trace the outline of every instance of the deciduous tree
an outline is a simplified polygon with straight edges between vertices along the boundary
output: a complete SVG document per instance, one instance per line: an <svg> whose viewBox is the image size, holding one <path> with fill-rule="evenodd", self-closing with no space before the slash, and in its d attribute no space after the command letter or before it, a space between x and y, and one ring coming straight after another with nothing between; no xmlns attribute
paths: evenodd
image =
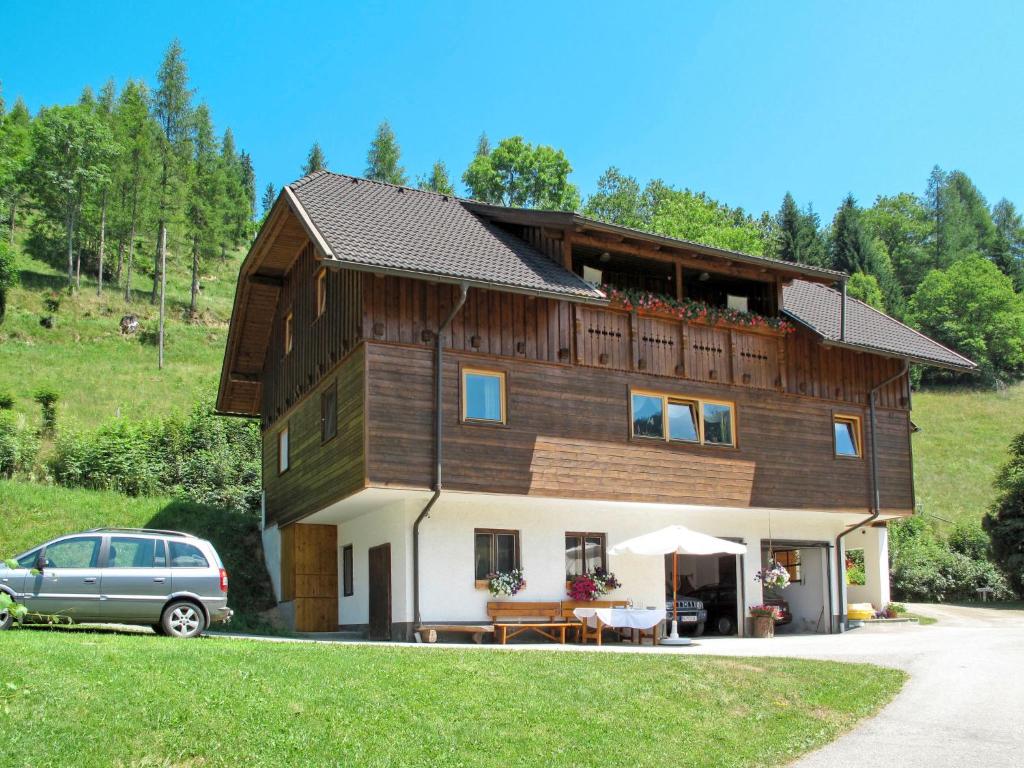
<svg viewBox="0 0 1024 768"><path fill-rule="evenodd" d="M426 190L449 196L454 195L454 187L449 177L445 163L439 160L435 162L429 174L425 177L419 179L418 184L419 189Z"/></svg>
<svg viewBox="0 0 1024 768"><path fill-rule="evenodd" d="M494 149L485 154L480 152L487 146L478 146L478 152L463 176L463 181L473 198L486 202L516 207L563 210L575 210L579 208L580 200L577 187L568 180L572 168L563 151L546 145L531 145L519 135L502 140Z"/></svg>

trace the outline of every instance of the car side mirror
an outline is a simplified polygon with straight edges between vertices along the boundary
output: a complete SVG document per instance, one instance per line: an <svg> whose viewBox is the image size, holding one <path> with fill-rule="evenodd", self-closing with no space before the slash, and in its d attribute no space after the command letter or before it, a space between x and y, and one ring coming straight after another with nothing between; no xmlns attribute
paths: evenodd
<svg viewBox="0 0 1024 768"><path fill-rule="evenodd" d="M36 565L36 569L40 572L44 571L48 564L48 560L44 556L40 556L37 560Z"/></svg>

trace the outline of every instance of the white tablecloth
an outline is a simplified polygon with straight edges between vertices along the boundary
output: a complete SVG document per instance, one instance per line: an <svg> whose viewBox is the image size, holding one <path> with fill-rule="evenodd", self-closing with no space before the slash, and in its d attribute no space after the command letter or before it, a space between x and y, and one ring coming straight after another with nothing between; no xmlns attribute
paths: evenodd
<svg viewBox="0 0 1024 768"><path fill-rule="evenodd" d="M582 621L586 621L589 626L593 627L597 626L595 619L599 619L604 625L616 628L649 629L655 626L665 618L665 610L632 608L593 608L579 607L574 609L574 615Z"/></svg>

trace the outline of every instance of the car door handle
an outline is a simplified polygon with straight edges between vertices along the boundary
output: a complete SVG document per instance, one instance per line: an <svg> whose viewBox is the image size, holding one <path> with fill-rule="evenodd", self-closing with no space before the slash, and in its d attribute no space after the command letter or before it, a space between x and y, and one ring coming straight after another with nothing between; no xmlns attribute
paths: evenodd
<svg viewBox="0 0 1024 768"><path fill-rule="evenodd" d="M88 577L83 580L85 584L91 584L96 583L97 579L96 577Z"/></svg>
<svg viewBox="0 0 1024 768"><path fill-rule="evenodd" d="M154 577L153 579L154 583L165 583L166 580L165 577Z"/></svg>

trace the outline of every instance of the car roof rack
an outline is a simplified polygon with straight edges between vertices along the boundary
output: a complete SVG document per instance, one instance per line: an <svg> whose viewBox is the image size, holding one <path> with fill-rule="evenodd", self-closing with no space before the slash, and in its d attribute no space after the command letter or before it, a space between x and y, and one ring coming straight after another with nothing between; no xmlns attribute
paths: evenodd
<svg viewBox="0 0 1024 768"><path fill-rule="evenodd" d="M180 536L191 538L197 538L192 534L171 530L144 528L120 527L101 527L88 530L87 533L102 533L119 532L142 533Z"/></svg>

